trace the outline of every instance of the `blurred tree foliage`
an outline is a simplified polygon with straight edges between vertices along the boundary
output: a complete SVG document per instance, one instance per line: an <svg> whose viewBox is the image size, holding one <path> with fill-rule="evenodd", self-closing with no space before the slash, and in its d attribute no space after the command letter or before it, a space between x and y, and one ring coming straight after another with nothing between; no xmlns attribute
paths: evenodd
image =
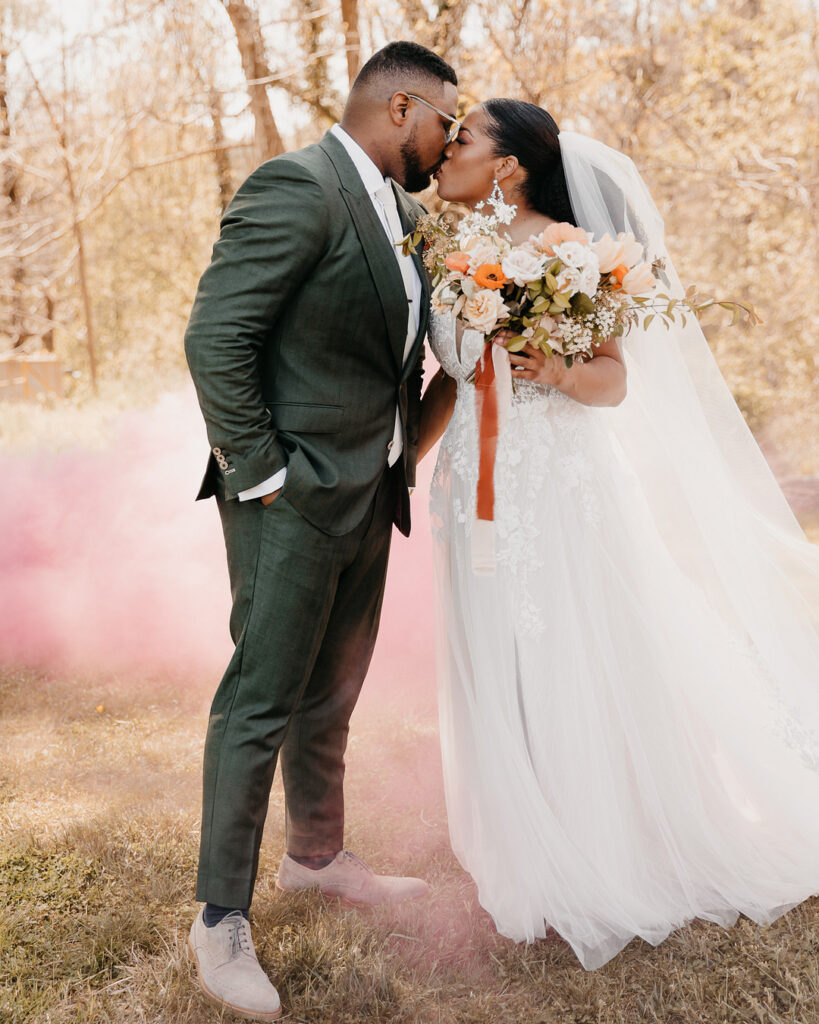
<svg viewBox="0 0 819 1024"><path fill-rule="evenodd" d="M766 320L754 330L708 326L709 341L750 424L803 472L819 472L819 434L813 402L819 365L819 212L819 30L812 0L288 0L107 0L90 25L61 21L59 0L0 0L0 346L48 344L80 371L79 394L90 386L90 357L95 355L99 377L145 382L182 372L181 337L193 294L232 190L260 159L317 139L340 115L349 81L368 54L391 38L413 38L441 52L459 70L464 109L488 95L518 96L549 108L562 126L588 132L629 153L644 174L666 219L670 248L683 278L722 295L750 297Z"/></svg>

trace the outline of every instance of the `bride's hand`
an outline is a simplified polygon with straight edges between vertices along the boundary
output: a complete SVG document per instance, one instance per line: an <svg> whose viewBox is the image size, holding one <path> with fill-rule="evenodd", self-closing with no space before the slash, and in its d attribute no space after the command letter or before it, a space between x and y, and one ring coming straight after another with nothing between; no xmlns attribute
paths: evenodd
<svg viewBox="0 0 819 1024"><path fill-rule="evenodd" d="M547 386L557 387L564 374L565 367L562 359L554 356L546 356L540 348L527 344L523 349L516 353L509 353L510 366L513 380L527 380ZM506 343L515 334L508 330L503 330L495 337L495 343L505 347Z"/></svg>

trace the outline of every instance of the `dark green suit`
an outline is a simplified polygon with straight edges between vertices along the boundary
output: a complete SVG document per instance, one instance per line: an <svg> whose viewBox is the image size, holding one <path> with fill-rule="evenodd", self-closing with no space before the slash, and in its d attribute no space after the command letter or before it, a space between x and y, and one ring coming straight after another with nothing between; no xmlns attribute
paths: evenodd
<svg viewBox="0 0 819 1024"><path fill-rule="evenodd" d="M424 269L417 263L423 287L421 322L409 358L403 363L409 305L394 252L352 161L339 141L329 132L320 143L264 163L243 183L226 212L211 264L201 279L184 343L212 449L200 497L217 496L224 530L233 597L231 632L237 647L213 702L205 751L204 794L198 899L230 907L250 906L270 786L280 752L287 803L288 851L296 855L331 854L342 847L344 752L349 721L371 658L381 607L392 523L409 534L409 487L414 484L428 299ZM287 466L283 493L267 508L257 500L239 502L235 497ZM387 470L388 447L399 405L405 445L400 460ZM396 188L399 216L409 232L423 207Z"/></svg>

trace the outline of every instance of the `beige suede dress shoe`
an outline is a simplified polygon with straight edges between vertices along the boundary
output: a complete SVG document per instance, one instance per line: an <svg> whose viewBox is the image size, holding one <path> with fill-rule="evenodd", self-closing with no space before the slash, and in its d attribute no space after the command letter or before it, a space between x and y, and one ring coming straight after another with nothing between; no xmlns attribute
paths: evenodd
<svg viewBox="0 0 819 1024"><path fill-rule="evenodd" d="M194 921L188 940L189 955L197 967L200 986L208 998L217 1005L249 1020L272 1021L281 1018L282 1010L278 993L259 965L252 942L249 923L239 911L234 911L213 927L207 927L203 921L203 907Z"/></svg>
<svg viewBox="0 0 819 1024"><path fill-rule="evenodd" d="M340 851L330 864L323 868L314 870L303 866L285 854L279 867L276 884L277 891L290 892L313 888L318 888L326 896L335 897L356 905L371 905L400 902L426 895L430 890L426 882L418 878L377 875L362 860L348 851Z"/></svg>

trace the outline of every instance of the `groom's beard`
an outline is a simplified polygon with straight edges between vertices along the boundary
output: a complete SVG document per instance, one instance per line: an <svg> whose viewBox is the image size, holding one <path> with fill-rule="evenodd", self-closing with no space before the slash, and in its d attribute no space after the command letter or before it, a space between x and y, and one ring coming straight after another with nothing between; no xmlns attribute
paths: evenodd
<svg viewBox="0 0 819 1024"><path fill-rule="evenodd" d="M421 164L417 149L414 131L402 144L400 150L403 163L403 179L400 184L407 191L413 193L420 192L430 186L433 172L440 166L440 159L433 167L424 168Z"/></svg>

